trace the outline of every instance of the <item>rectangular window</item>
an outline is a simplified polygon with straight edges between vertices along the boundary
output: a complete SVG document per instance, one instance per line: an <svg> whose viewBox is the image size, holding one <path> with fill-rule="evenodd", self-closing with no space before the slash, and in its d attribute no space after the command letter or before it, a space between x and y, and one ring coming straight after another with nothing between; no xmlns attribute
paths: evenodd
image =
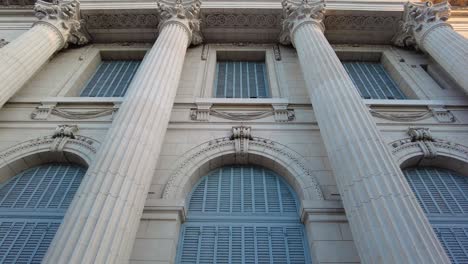
<svg viewBox="0 0 468 264"><path fill-rule="evenodd" d="M358 89L361 96L365 99L407 99L404 94L394 82L386 71L381 63L375 62L349 61L342 62L347 72Z"/></svg>
<svg viewBox="0 0 468 264"><path fill-rule="evenodd" d="M137 70L141 62L140 60L103 60L90 80L80 94L81 97L123 97L125 94L131 81Z"/></svg>
<svg viewBox="0 0 468 264"><path fill-rule="evenodd" d="M267 77L267 71L265 62L251 61L218 61L216 67L215 96L218 98L265 98L269 97L269 89Z"/></svg>

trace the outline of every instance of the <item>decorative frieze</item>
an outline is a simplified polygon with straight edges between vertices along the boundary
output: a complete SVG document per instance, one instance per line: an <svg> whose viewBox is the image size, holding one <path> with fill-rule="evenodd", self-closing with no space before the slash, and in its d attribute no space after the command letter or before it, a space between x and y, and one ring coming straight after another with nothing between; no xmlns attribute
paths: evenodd
<svg viewBox="0 0 468 264"><path fill-rule="evenodd" d="M279 26L280 20L276 14L250 14L228 13L212 13L210 14L202 14L202 27L215 27L238 28L275 28Z"/></svg>
<svg viewBox="0 0 468 264"><path fill-rule="evenodd" d="M327 15L324 21L325 26L326 30L373 30L377 31L388 30L395 30L398 26L399 19L395 17L387 16L362 16L340 15Z"/></svg>
<svg viewBox="0 0 468 264"><path fill-rule="evenodd" d="M95 14L87 14L82 17L86 21L86 25L88 29L106 29L141 28L158 28L159 20L156 14L152 13L142 13L134 14L130 13L104 14L99 13Z"/></svg>

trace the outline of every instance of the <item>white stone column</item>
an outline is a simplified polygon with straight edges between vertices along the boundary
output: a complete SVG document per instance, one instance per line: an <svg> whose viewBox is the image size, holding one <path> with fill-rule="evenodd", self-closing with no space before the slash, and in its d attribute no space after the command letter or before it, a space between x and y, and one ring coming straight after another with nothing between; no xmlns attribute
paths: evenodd
<svg viewBox="0 0 468 264"><path fill-rule="evenodd" d="M169 120L183 66L186 50L189 44L198 44L201 40L199 33L199 14L200 2L196 1L190 7L185 7L179 2L172 6L159 5L160 33L153 47L145 57L129 88L118 114L101 147L95 161L90 167L54 239L44 260L45 263L124 263L128 261L149 188L151 183Z"/></svg>
<svg viewBox="0 0 468 264"><path fill-rule="evenodd" d="M291 40L296 48L308 91L342 199L359 255L363 263L450 263L445 253L399 168L395 163L370 113L334 51L323 34L324 26L322 22L324 15L324 2L306 3L289 3L283 0L283 29L281 40L284 44Z"/></svg>
<svg viewBox="0 0 468 264"><path fill-rule="evenodd" d="M56 52L67 46L68 42L76 44L83 44L87 43L88 39L80 30L79 11L79 2L76 0L59 2L57 5L39 0L35 5L36 16L39 17L39 21L34 23L31 29L0 49L0 108L51 58L51 56Z"/></svg>
<svg viewBox="0 0 468 264"><path fill-rule="evenodd" d="M405 6L403 17L399 31L395 36L393 40L395 45L403 47L415 47L429 54L453 79L468 95L468 40L453 30L452 26L446 22L450 14L450 5L447 1L437 4L432 4L431 2L419 3L407 2Z"/></svg>

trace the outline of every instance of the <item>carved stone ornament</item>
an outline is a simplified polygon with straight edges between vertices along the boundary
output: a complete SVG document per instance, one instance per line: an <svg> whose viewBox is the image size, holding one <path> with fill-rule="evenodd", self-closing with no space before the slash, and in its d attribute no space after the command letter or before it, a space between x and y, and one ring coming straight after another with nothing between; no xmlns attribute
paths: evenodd
<svg viewBox="0 0 468 264"><path fill-rule="evenodd" d="M0 48L1 48L8 44L9 42L4 39L0 39Z"/></svg>
<svg viewBox="0 0 468 264"><path fill-rule="evenodd" d="M393 39L393 43L397 46L404 47L413 47L423 50L423 42L425 37L429 31L437 27L444 26L452 27L446 22L450 15L451 6L448 2L444 2L436 4L432 4L431 2L409 2L405 4L403 18L400 22L399 29L397 33Z"/></svg>
<svg viewBox="0 0 468 264"><path fill-rule="evenodd" d="M50 150L53 152L62 152L69 139L75 139L75 133L78 132L78 126L76 125L58 125L52 136L54 140L51 144Z"/></svg>
<svg viewBox="0 0 468 264"><path fill-rule="evenodd" d="M372 116L392 121L401 122L412 122L427 119L432 117L440 123L452 123L456 122L455 116L448 110L442 106L428 106L428 110L415 112L386 112L378 111L374 109L369 110Z"/></svg>
<svg viewBox="0 0 468 264"><path fill-rule="evenodd" d="M418 127L420 128L409 128L407 133L410 137L392 142L391 145L393 148L392 153L397 156L403 156L398 153L409 152L413 152L415 151L410 149L415 149L420 153L424 159L432 159L436 158L439 154L439 152L447 152L452 154L456 152L462 152L462 156L467 156L468 153L465 147L443 140L437 139L434 137L428 128Z"/></svg>
<svg viewBox="0 0 468 264"><path fill-rule="evenodd" d="M211 115L220 118L235 121L248 121L260 119L265 118L273 115L276 122L289 122L295 120L295 113L293 109L289 109L287 104L272 104L273 110L261 111L240 112L224 111L213 109L211 103L201 103L197 104L197 108L192 108L190 112L190 117L192 121L208 122Z"/></svg>
<svg viewBox="0 0 468 264"><path fill-rule="evenodd" d="M251 156L260 156L266 159L272 160L277 168L283 167L287 170L280 174L288 178L293 187L296 187L301 199L308 200L324 200L324 196L321 189L315 174L310 167L310 163L303 157L289 147L265 138L254 137L244 130L242 137L246 138L250 136L248 140L248 148L244 148ZM188 185L197 180L193 178L202 165L207 163L218 157L223 157L224 155L235 154L237 151L233 137L224 137L211 140L203 143L187 151L176 161L171 169L171 174L162 194L162 199L173 199L186 197L185 190L191 189Z"/></svg>
<svg viewBox="0 0 468 264"><path fill-rule="evenodd" d="M190 36L190 44L197 45L202 43L203 39L200 28L200 12L201 0L194 0L187 8L182 2L182 0L176 0L174 5L172 6L159 2L158 3L158 10L160 21L159 26L161 30L164 25L170 22L178 22L182 24L187 26L186 28Z"/></svg>
<svg viewBox="0 0 468 264"><path fill-rule="evenodd" d="M88 43L89 37L82 26L84 21L80 19L80 4L78 0L63 0L61 1L55 0L51 3L46 1L38 0L36 3L34 8L35 14L40 20L34 24L44 24L50 26L59 33L62 38L62 47L66 48L69 42L76 45L82 45Z"/></svg>
<svg viewBox="0 0 468 264"><path fill-rule="evenodd" d="M293 40L293 35L295 30L297 26L305 22L309 23L313 23L318 25L324 30L323 20L325 16L325 1L321 0L314 2L310 2L310 4L308 0L303 0L300 2L295 2L284 0L282 2L283 9L282 20L282 27L280 35L280 43L286 45L290 44Z"/></svg>
<svg viewBox="0 0 468 264"><path fill-rule="evenodd" d="M114 103L114 106L97 109L86 109L72 110L62 107L58 107L56 102L44 102L34 110L31 114L31 119L36 120L48 120L51 115L53 115L72 120L78 120L93 119L109 115L114 116L118 110L120 105L118 103Z"/></svg>
<svg viewBox="0 0 468 264"><path fill-rule="evenodd" d="M152 13L141 13L135 14L131 13L113 14L102 14L98 13L96 14L91 14L83 15L83 19L86 21L86 25L88 29L122 29L135 28L156 29L159 23L157 15Z"/></svg>
<svg viewBox="0 0 468 264"><path fill-rule="evenodd" d="M243 164L247 163L248 159L248 154L249 142L252 138L251 131L251 127L239 126L237 127L232 127L232 135L230 139L234 141L235 151L235 158L238 163Z"/></svg>

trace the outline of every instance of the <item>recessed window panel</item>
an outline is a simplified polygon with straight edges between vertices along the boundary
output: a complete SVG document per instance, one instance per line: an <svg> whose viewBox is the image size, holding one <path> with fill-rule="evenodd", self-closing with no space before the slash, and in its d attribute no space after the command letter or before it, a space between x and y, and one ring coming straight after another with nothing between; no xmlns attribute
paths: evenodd
<svg viewBox="0 0 468 264"><path fill-rule="evenodd" d="M218 61L216 67L215 96L218 98L265 98L269 97L269 88L267 78L267 74L265 62L249 61Z"/></svg>
<svg viewBox="0 0 468 264"><path fill-rule="evenodd" d="M248 166L226 166L213 171L199 181L194 188L189 199L187 221L183 224L178 247L177 263L265 263L295 263L299 264L310 263L307 242L305 238L304 228L298 216L298 209L295 196L292 190L278 175L271 171L260 167Z"/></svg>
<svg viewBox="0 0 468 264"><path fill-rule="evenodd" d="M40 263L45 255L49 246L52 241L73 198L85 174L85 169L75 165L65 164L47 164L28 169L0 185L0 263Z"/></svg>
<svg viewBox="0 0 468 264"><path fill-rule="evenodd" d="M125 94L141 62L140 60L103 60L94 74L80 94L81 97L123 97Z"/></svg>
<svg viewBox="0 0 468 264"><path fill-rule="evenodd" d="M362 98L367 99L406 99L406 97L386 71L381 63L371 62L351 61L344 61L343 65L359 92Z"/></svg>
<svg viewBox="0 0 468 264"><path fill-rule="evenodd" d="M453 263L468 263L468 178L460 175L453 171L449 170L427 167L417 167L415 168L405 169L404 173L409 184L426 215L447 254Z"/></svg>

